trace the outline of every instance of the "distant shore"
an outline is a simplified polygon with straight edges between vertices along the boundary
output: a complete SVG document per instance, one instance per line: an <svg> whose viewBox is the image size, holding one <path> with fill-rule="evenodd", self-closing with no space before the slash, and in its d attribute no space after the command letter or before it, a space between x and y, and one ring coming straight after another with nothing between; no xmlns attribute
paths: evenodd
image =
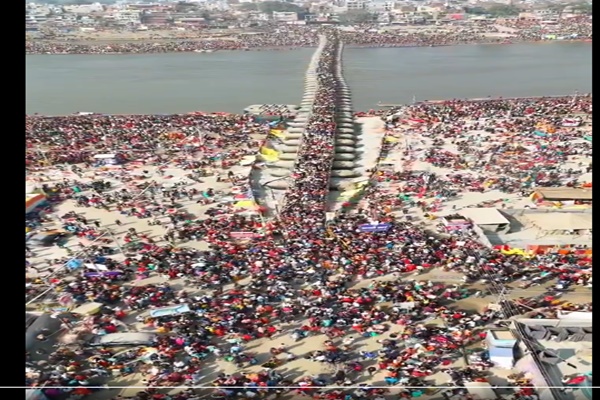
<svg viewBox="0 0 600 400"><path fill-rule="evenodd" d="M50 51L45 52L37 51L26 51L26 55L131 55L154 54L189 53L195 53L202 54L215 52L232 51L287 51L304 48L312 48L316 45L274 46L262 46L243 48L216 48L191 50L190 49L162 51L159 47L154 51L150 48L143 51L124 51L120 52L114 51L107 51L103 52L93 51L93 49L102 46L110 47L111 42L101 41L102 45L98 44L94 45L94 41L85 41L86 44L78 44L77 42L63 41L52 41L51 43L60 46L66 46L70 45L74 47L73 51L54 52ZM567 43L591 43L593 39L575 39L553 40L542 39L538 40L524 40L516 38L492 38L496 40L486 40L469 42L441 43L412 43L364 44L354 44L350 43L345 46L349 48L405 48L428 47L443 47L473 45L500 45L531 44L535 43L544 44ZM185 39L169 41L162 40L163 45L177 45L178 43L193 42L199 42L199 40L190 40ZM150 42L147 40L142 41L119 41L118 45L138 45ZM85 47L89 47L89 51L86 51Z"/></svg>

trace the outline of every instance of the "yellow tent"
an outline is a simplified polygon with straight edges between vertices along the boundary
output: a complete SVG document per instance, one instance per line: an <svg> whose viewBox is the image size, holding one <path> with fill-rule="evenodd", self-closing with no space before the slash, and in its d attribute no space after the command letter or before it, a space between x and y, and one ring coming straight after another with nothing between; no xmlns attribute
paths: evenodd
<svg viewBox="0 0 600 400"><path fill-rule="evenodd" d="M257 204L252 200L242 200L237 202L233 205L236 207L243 208L256 208Z"/></svg>
<svg viewBox="0 0 600 400"><path fill-rule="evenodd" d="M532 256L533 254L533 252L529 251L527 252L521 249L512 249L508 250L501 250L501 253L505 255L519 255L527 258Z"/></svg>
<svg viewBox="0 0 600 400"><path fill-rule="evenodd" d="M385 138L385 141L390 143L394 143L399 141L399 138L389 136Z"/></svg>
<svg viewBox="0 0 600 400"><path fill-rule="evenodd" d="M262 148L261 146L260 152L261 156L267 161L270 162L274 162L279 160L279 154L277 151L263 146Z"/></svg>
<svg viewBox="0 0 600 400"><path fill-rule="evenodd" d="M281 139L285 139L286 136L283 130L273 129L271 131L270 129L270 134L277 137Z"/></svg>
<svg viewBox="0 0 600 400"><path fill-rule="evenodd" d="M355 189L346 191L340 193L340 198L344 199L345 200L351 198L361 191L361 189Z"/></svg>

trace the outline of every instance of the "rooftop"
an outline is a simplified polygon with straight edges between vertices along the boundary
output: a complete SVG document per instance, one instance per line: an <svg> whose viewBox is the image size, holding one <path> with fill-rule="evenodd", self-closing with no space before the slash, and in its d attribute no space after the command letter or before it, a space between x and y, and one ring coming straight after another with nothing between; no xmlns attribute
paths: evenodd
<svg viewBox="0 0 600 400"><path fill-rule="evenodd" d="M490 331L494 338L500 340L514 340L515 338L514 334L509 330L492 330Z"/></svg>
<svg viewBox="0 0 600 400"><path fill-rule="evenodd" d="M474 224L481 225L509 224L508 220L498 209L494 208L465 208L457 212L461 215L471 220Z"/></svg>
<svg viewBox="0 0 600 400"><path fill-rule="evenodd" d="M538 319L525 319L517 321L523 326L526 338L530 345L530 349L535 349L536 357L531 352L517 362L517 368L532 375L535 385L542 387L546 386L557 387L564 386L563 379L578 376L592 376L592 320ZM563 392L561 398L572 400L579 398L582 393L587 396L582 387L581 392L577 390L570 392ZM544 399L547 395L542 389L539 395Z"/></svg>
<svg viewBox="0 0 600 400"><path fill-rule="evenodd" d="M544 198L558 200L572 200L576 199L581 200L592 200L592 190L585 188L578 188L563 187L559 188L540 188L535 191L544 197Z"/></svg>
<svg viewBox="0 0 600 400"><path fill-rule="evenodd" d="M589 213L571 213L551 212L553 213L535 214L530 214L525 217L531 223L543 231L555 231L578 230L585 230L592 229L592 215Z"/></svg>
<svg viewBox="0 0 600 400"><path fill-rule="evenodd" d="M592 216L591 210L563 210L559 211L551 210L525 209L509 209L501 211L509 219L510 227L509 233L496 233L485 232L485 236L492 246L497 245L508 245L513 248L526 248L530 246L550 246L579 245L592 246L592 233L586 231L591 230ZM570 230L584 230L584 234L571 234L566 232Z"/></svg>

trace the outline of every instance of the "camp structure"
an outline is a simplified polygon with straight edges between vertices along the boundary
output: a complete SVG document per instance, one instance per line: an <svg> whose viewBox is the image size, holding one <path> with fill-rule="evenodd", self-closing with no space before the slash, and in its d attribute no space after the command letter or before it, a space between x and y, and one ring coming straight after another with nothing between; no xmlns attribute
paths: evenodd
<svg viewBox="0 0 600 400"><path fill-rule="evenodd" d="M93 155L94 161L96 166L111 165L118 165L122 163L124 158L120 155L111 153L112 154L98 154L94 156Z"/></svg>
<svg viewBox="0 0 600 400"><path fill-rule="evenodd" d="M592 188L581 188L559 187L555 188L539 188L534 191L531 196L532 200L540 202L546 201L551 202L560 202L567 205L570 202L583 204L592 202Z"/></svg>
<svg viewBox="0 0 600 400"><path fill-rule="evenodd" d="M442 217L441 220L447 230L450 231L461 230L470 228L472 225L471 221L464 216L455 213L448 215Z"/></svg>
<svg viewBox="0 0 600 400"><path fill-rule="evenodd" d="M507 330L491 330L487 331L486 342L489 354L490 360L496 367L507 369L513 368L515 359L514 356L514 351L517 341L511 330L505 329Z"/></svg>
<svg viewBox="0 0 600 400"><path fill-rule="evenodd" d="M466 208L459 211L458 213L469 220L475 225L476 225L484 231L491 232L502 232L507 233L510 228L510 222L498 209L492 208Z"/></svg>
<svg viewBox="0 0 600 400"><path fill-rule="evenodd" d="M528 214L526 218L528 222L537 227L540 231L542 235L561 235L567 233L584 233L587 231L592 229L592 213L553 212L549 213L542 213Z"/></svg>
<svg viewBox="0 0 600 400"><path fill-rule="evenodd" d="M37 194L26 194L26 214L27 214L33 211L38 207L46 202L46 196L43 194L39 193Z"/></svg>

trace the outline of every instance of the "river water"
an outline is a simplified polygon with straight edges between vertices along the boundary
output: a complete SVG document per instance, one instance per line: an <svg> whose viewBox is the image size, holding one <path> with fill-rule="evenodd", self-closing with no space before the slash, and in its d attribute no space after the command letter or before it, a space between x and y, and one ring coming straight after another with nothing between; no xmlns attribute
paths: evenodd
<svg viewBox="0 0 600 400"><path fill-rule="evenodd" d="M246 105L262 103L296 104L301 100L305 70L314 49L300 49L288 51L266 51L129 55L26 55L26 112L54 115L86 111L105 113L154 113L161 114L196 111L215 111L240 112ZM406 103L416 100L502 96L509 97L555 95L592 92L592 43L549 43L544 44L492 45L474 45L445 47L361 49L348 47L344 53L344 74L351 89L355 110L366 110L375 107L376 103Z"/></svg>

